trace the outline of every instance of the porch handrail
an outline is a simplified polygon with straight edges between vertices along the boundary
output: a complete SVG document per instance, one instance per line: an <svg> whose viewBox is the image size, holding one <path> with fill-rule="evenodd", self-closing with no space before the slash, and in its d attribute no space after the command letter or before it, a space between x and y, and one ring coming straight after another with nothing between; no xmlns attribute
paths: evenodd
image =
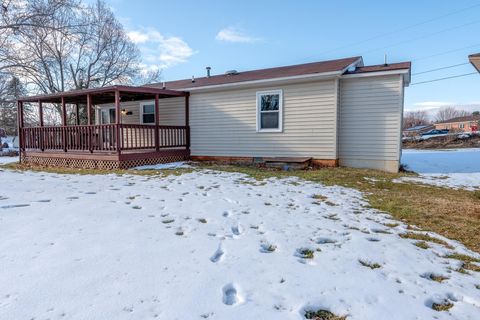
<svg viewBox="0 0 480 320"><path fill-rule="evenodd" d="M101 151L121 152L123 150L137 150L188 147L188 134L189 130L188 126L168 126L158 125L158 147L156 144L155 134L156 126L147 124L101 124L96 125L57 126L25 127L21 128L21 143L20 147L22 150L31 149L43 151L50 150L69 152L70 151L88 151L92 152ZM117 145L117 130L119 130L120 143Z"/></svg>

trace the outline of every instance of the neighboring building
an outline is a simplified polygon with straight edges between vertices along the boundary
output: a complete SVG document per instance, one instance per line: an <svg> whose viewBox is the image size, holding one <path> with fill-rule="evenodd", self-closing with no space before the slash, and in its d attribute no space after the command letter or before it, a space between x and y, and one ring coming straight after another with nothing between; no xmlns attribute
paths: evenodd
<svg viewBox="0 0 480 320"><path fill-rule="evenodd" d="M480 120L480 115L472 115L468 116L459 117L435 123L435 129L441 130L439 129L446 129L451 130L455 132L476 132L479 130Z"/></svg>
<svg viewBox="0 0 480 320"><path fill-rule="evenodd" d="M101 162L91 162L92 158L99 159L102 154L114 154L109 166L122 167L147 163L170 161L186 154L193 160L208 160L260 162L269 158L312 158L312 164L331 166L337 165L377 169L394 172L398 171L400 162L404 87L410 83L410 62L371 66L364 66L361 56L343 59L243 72L230 71L224 74L155 84L142 87L116 87L96 89L21 99L20 102L47 102L82 103L89 102L96 111L95 124L89 123L89 130L106 131L94 136L94 141L88 146L90 152L83 155L86 161L70 161L76 165L86 164L96 166ZM25 161L36 161L40 157L49 157L46 151L31 153L41 146L30 144L30 149L25 148ZM67 144L55 157L65 158L88 147ZM29 141L36 141L39 130L24 128L32 137ZM153 99L155 95L160 98L157 109ZM68 133L74 132L76 126L68 126ZM186 153L177 152L177 148L186 148ZM62 149L58 144L53 144L53 149ZM105 141L113 141L106 148ZM101 136L112 135L107 140ZM169 143L172 138L177 142ZM93 96L88 101L87 95Z"/></svg>
<svg viewBox="0 0 480 320"><path fill-rule="evenodd" d="M428 125L420 125L409 128L403 130L403 136L406 137L413 137L421 135L423 133L431 130L434 129L434 125L430 124Z"/></svg>
<svg viewBox="0 0 480 320"><path fill-rule="evenodd" d="M478 72L480 72L480 53L476 53L478 54L473 54L469 56L469 60L471 64L475 67Z"/></svg>

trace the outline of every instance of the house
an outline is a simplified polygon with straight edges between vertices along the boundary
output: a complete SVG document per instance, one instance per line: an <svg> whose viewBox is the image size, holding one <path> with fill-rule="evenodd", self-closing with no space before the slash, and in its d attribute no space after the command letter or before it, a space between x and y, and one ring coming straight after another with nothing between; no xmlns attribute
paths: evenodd
<svg viewBox="0 0 480 320"><path fill-rule="evenodd" d="M469 55L469 60L471 64L475 67L478 72L480 72L480 53L475 54Z"/></svg>
<svg viewBox="0 0 480 320"><path fill-rule="evenodd" d="M346 166L377 169L394 172L398 171L401 152L401 139L404 89L410 82L410 62L364 66L362 56L342 59L242 72L232 71L218 75L210 75L210 69L205 77L166 82L139 87L116 86L21 98L18 102L20 112L26 103L38 105L41 116L44 103L56 103L61 105L63 122L61 127L44 127L42 118L38 127L24 128L22 111L20 115L22 161L52 165L104 168L119 168L185 159L245 162L263 162L270 158L311 159L312 164L322 166ZM80 123L79 111L82 107L89 111L86 123ZM66 115L70 109L77 115L75 124L68 124Z"/></svg>
<svg viewBox="0 0 480 320"><path fill-rule="evenodd" d="M480 115L472 115L459 117L435 123L435 129L441 130L439 129L447 129L456 132L477 132L480 124Z"/></svg>
<svg viewBox="0 0 480 320"><path fill-rule="evenodd" d="M426 125L419 125L405 129L403 131L403 136L406 137L415 137L421 135L421 134L431 130L434 129L434 125L430 124Z"/></svg>

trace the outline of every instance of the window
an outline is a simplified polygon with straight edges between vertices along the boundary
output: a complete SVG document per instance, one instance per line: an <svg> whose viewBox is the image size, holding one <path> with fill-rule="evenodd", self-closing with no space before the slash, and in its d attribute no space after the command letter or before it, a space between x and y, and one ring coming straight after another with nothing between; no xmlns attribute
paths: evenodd
<svg viewBox="0 0 480 320"><path fill-rule="evenodd" d="M140 105L141 111L142 124L154 124L155 122L155 107L154 103L144 103Z"/></svg>
<svg viewBox="0 0 480 320"><path fill-rule="evenodd" d="M461 123L459 124L459 128L464 129L464 125L465 124Z"/></svg>
<svg viewBox="0 0 480 320"><path fill-rule="evenodd" d="M282 132L282 90L274 90L272 91L257 92L257 132Z"/></svg>

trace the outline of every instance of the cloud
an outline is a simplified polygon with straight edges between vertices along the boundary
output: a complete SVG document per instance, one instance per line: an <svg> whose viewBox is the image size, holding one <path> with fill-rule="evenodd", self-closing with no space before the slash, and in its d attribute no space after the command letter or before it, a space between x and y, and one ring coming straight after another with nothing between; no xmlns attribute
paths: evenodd
<svg viewBox="0 0 480 320"><path fill-rule="evenodd" d="M413 107L414 108L424 110L437 109L446 106L451 106L457 104L453 102L439 101L426 101L424 102L419 102L414 104Z"/></svg>
<svg viewBox="0 0 480 320"><path fill-rule="evenodd" d="M217 35L216 36L216 40L228 42L241 43L251 43L259 41L260 39L248 35L242 30L236 27L228 27L219 31Z"/></svg>
<svg viewBox="0 0 480 320"><path fill-rule="evenodd" d="M186 42L179 37L175 36L165 36L155 29L150 28L143 30L132 30L126 33L131 41L138 45L143 57L145 66L150 66L154 65L162 69L168 68L188 61L189 58L196 53Z"/></svg>

